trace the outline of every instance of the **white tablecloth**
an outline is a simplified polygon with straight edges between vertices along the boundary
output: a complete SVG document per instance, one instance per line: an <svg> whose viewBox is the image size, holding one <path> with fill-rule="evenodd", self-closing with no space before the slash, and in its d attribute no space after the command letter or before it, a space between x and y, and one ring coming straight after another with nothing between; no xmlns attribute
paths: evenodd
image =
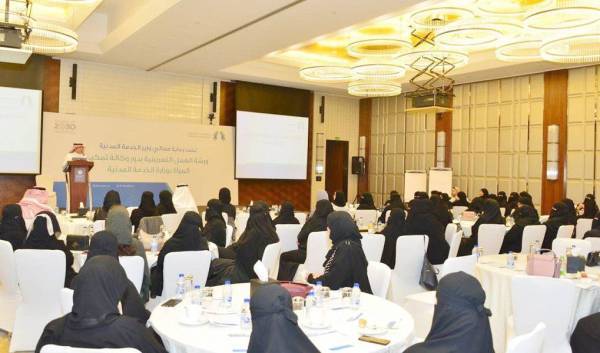
<svg viewBox="0 0 600 353"><path fill-rule="evenodd" d="M461 228L463 232L463 236L467 238L470 238L472 234L472 228L476 221L460 221L459 223ZM506 232L507 231L511 228L507 226L506 228Z"/></svg>
<svg viewBox="0 0 600 353"><path fill-rule="evenodd" d="M73 253L74 259L73 269L78 273L80 269L83 265L84 264L87 257L87 251L78 251L72 250L71 252ZM148 263L148 265L150 268L156 265L158 254L154 254L148 251L146 252L146 256Z"/></svg>
<svg viewBox="0 0 600 353"><path fill-rule="evenodd" d="M86 218L72 218L68 215L57 214L57 219L59 223L63 235L89 235L89 227L94 224Z"/></svg>
<svg viewBox="0 0 600 353"><path fill-rule="evenodd" d="M493 312L490 321L493 334L495 352L504 352L507 338L508 318L512 313L512 300L511 296L513 276L525 275L526 261L526 255L518 255L514 270L506 268L506 255L491 255L482 257L476 267L476 275L486 293L486 306ZM585 269L594 281L590 283L579 280L573 280L577 285L579 292L575 316L571 319L571 330L573 330L578 320L593 313L600 311L600 283L596 280L600 272L599 267Z"/></svg>
<svg viewBox="0 0 600 353"><path fill-rule="evenodd" d="M356 311L346 309L329 311L333 328L320 331L305 330L308 336L321 352L331 352L331 348L350 345L346 348L337 350L337 352L349 353L403 352L406 347L406 342L412 342L413 337L414 323L412 318L406 311L396 304L374 296L363 293L361 297L361 307L359 311L368 321L387 323L391 321L396 321L394 329L388 331L384 334L376 336L392 340L388 347L359 341L358 320L346 321L350 317L356 317ZM217 326L211 323L207 323L201 326L186 326L178 323L178 315L182 314L184 304L184 302L173 308L158 306L154 310L149 321L154 330L160 335L169 353L222 353L243 352L247 347L251 330L242 330L238 325L228 326ZM249 296L249 284L238 284L233 286L233 303L237 313L244 298ZM221 297L221 287L214 287L214 297Z"/></svg>

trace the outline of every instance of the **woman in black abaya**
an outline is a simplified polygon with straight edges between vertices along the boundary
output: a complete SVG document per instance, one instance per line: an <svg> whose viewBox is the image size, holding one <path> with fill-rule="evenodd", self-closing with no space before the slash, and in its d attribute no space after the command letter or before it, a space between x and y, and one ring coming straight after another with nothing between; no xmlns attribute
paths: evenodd
<svg viewBox="0 0 600 353"><path fill-rule="evenodd" d="M401 208L399 209L403 209L405 208L403 202L399 193L395 192L391 192L390 195L390 200L387 201L384 209L379 219L380 224L381 223L386 223L387 212L388 214L392 209Z"/></svg>
<svg viewBox="0 0 600 353"><path fill-rule="evenodd" d="M599 210L595 198L596 197L592 194L587 194L582 204L578 205L578 210L580 210L580 218L586 218L590 219L595 217Z"/></svg>
<svg viewBox="0 0 600 353"><path fill-rule="evenodd" d="M503 191L499 191L497 197L497 201L499 205L500 208L506 208L508 202L506 193Z"/></svg>
<svg viewBox="0 0 600 353"><path fill-rule="evenodd" d="M404 209L396 208L391 210L390 216L385 227L381 232L385 237L384 249L382 255L381 262L387 264L392 270L395 266L396 254L396 243L398 237L404 234L405 230L405 219L406 215Z"/></svg>
<svg viewBox="0 0 600 353"><path fill-rule="evenodd" d="M293 204L288 201L282 202L281 208L277 217L273 221L273 225L282 224L300 224L299 220L295 217Z"/></svg>
<svg viewBox="0 0 600 353"><path fill-rule="evenodd" d="M521 252L522 244L522 239L524 228L529 225L539 225L539 217L536 210L532 207L527 205L521 205L513 214L513 216L515 223L505 236L503 242L500 252L502 254L510 252ZM529 249L525 249L526 252Z"/></svg>
<svg viewBox="0 0 600 353"><path fill-rule="evenodd" d="M223 205L218 199L210 199L207 204L207 208L205 212L205 221L206 223L202 231L202 233L207 240L221 247L226 247L226 221L223 217Z"/></svg>
<svg viewBox="0 0 600 353"><path fill-rule="evenodd" d="M27 230L25 222L22 215L22 208L17 204L9 204L3 208L2 215L2 219L0 225L0 240L2 240L10 242L14 252L22 247L27 235Z"/></svg>
<svg viewBox="0 0 600 353"><path fill-rule="evenodd" d="M332 203L334 208L334 210L342 210L346 208L347 206L347 199L346 194L342 191L336 191L334 194L334 199Z"/></svg>
<svg viewBox="0 0 600 353"><path fill-rule="evenodd" d="M366 192L362 194L359 201L359 206L356 208L359 210L375 210L377 209L374 203L373 197L371 193Z"/></svg>
<svg viewBox="0 0 600 353"><path fill-rule="evenodd" d="M159 193L159 203L157 206L157 208L159 215L168 214L173 214L177 213L172 200L172 193L168 190L164 190Z"/></svg>
<svg viewBox="0 0 600 353"><path fill-rule="evenodd" d="M109 190L105 195L103 202L103 206L95 211L93 219L94 221L101 220L106 220L109 211L112 206L117 205L121 205L120 194L114 190Z"/></svg>
<svg viewBox="0 0 600 353"><path fill-rule="evenodd" d="M432 195L430 199L432 203L433 213L444 228L450 223L454 220L452 215L449 211L447 206L440 196L436 195Z"/></svg>
<svg viewBox="0 0 600 353"><path fill-rule="evenodd" d="M44 345L51 344L84 348L134 348L145 353L167 353L164 348L153 335L152 331L148 329L136 319L120 314L117 306L127 288L127 278L125 272L116 259L110 256L98 255L89 260L81 270L74 287L73 304L72 312L47 324L37 344L35 352L39 353Z"/></svg>
<svg viewBox="0 0 600 353"><path fill-rule="evenodd" d="M509 197L507 201L507 205L505 211L505 217L506 217L510 216L513 212L515 210L518 208L518 204L519 194L515 192L511 192Z"/></svg>
<svg viewBox="0 0 600 353"><path fill-rule="evenodd" d="M471 206L470 205L468 201L466 193L462 192L464 191L459 191L457 194L457 199L453 202L452 203L453 206L467 207Z"/></svg>
<svg viewBox="0 0 600 353"><path fill-rule="evenodd" d="M478 233L479 227L483 224L505 224L505 220L501 213L499 205L497 201L492 199L488 199L484 201L483 209L483 213L477 220L471 229L472 235L461 243L459 250L459 256L471 255L473 250L474 246L478 244Z"/></svg>
<svg viewBox="0 0 600 353"><path fill-rule="evenodd" d="M600 313L595 313L579 320L571 337L570 342L572 353L588 353L597 352L600 346Z"/></svg>
<svg viewBox="0 0 600 353"><path fill-rule="evenodd" d="M542 248L547 249L551 249L553 240L556 239L559 228L563 225L568 225L569 211L567 205L561 202L556 202L553 206L548 219L544 224L546 225L546 231L542 245Z"/></svg>
<svg viewBox="0 0 600 353"><path fill-rule="evenodd" d="M569 223L567 224L576 225L577 221L577 214L573 200L569 199L570 198L566 198L560 201L565 204L567 206L568 210L568 217Z"/></svg>
<svg viewBox="0 0 600 353"><path fill-rule="evenodd" d="M223 206L223 212L227 213L228 217L232 219L233 220L235 220L236 214L236 208L231 203L231 193L229 189L225 187L224 187L219 190L219 193L218 198L221 202ZM227 219L226 222L228 221Z"/></svg>
<svg viewBox="0 0 600 353"><path fill-rule="evenodd" d="M445 231L444 227L433 214L431 201L426 199L416 199L412 201L407 220L405 235L427 235L429 239L427 250L427 257L432 265L442 264L448 256L449 250L449 246L445 239Z"/></svg>
<svg viewBox="0 0 600 353"><path fill-rule="evenodd" d="M147 217L159 216L158 210L156 207L154 199L154 195L151 191L146 191L142 194L139 207L137 209L133 210L130 217L132 225L134 226L134 230L136 233L140 222L142 218Z"/></svg>

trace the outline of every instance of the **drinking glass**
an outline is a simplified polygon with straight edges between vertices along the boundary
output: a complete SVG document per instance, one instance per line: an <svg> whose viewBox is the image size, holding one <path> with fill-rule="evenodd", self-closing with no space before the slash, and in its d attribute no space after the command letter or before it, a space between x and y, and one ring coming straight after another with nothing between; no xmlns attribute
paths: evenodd
<svg viewBox="0 0 600 353"><path fill-rule="evenodd" d="M299 312L303 310L304 308L305 300L303 297L297 296L292 298L293 310L295 312Z"/></svg>
<svg viewBox="0 0 600 353"><path fill-rule="evenodd" d="M345 287L341 289L341 291L342 303L345 304L349 305L351 302L352 290L353 289L349 287Z"/></svg>

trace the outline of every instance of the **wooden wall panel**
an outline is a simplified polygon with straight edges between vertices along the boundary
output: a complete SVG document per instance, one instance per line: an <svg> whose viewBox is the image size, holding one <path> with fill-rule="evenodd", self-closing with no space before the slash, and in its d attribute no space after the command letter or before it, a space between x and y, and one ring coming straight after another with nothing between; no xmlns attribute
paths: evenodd
<svg viewBox="0 0 600 353"><path fill-rule="evenodd" d="M236 119L235 94L235 83L228 81L221 81L220 86L220 103L219 101L220 107L219 125L226 126L235 126L236 124L235 117Z"/></svg>
<svg viewBox="0 0 600 353"><path fill-rule="evenodd" d="M437 146L437 132L444 131L446 135L445 138L445 154L444 167L448 167L451 166L452 146L452 110L447 112L441 113L436 114L435 132L436 132L435 138L436 146ZM435 150L435 164L437 167L437 148Z"/></svg>
<svg viewBox="0 0 600 353"><path fill-rule="evenodd" d="M365 148L365 164L366 166L364 175L358 175L358 195L369 191L369 177L370 159L371 137L372 105L373 101L370 97L366 99L361 99L359 109L359 138L364 135L366 139Z"/></svg>
<svg viewBox="0 0 600 353"><path fill-rule="evenodd" d="M48 59L44 65L43 90L43 112L50 112L59 113L60 68L60 60Z"/></svg>

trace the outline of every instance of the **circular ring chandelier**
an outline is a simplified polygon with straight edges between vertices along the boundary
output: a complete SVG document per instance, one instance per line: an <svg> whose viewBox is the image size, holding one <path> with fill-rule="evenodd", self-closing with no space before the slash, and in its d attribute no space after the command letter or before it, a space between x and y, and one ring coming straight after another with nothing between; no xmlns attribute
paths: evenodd
<svg viewBox="0 0 600 353"><path fill-rule="evenodd" d="M303 68L299 71L300 77L308 81L323 82L328 82L332 83L339 82L347 82L353 80L354 76L351 68L347 67L339 66L330 66L323 65L319 66L312 66Z"/></svg>
<svg viewBox="0 0 600 353"><path fill-rule="evenodd" d="M545 8L552 4L554 0L530 0L526 2L519 0L505 0L501 1L497 0L479 0L478 5L478 10L485 16L520 16L524 15L529 11L536 9Z"/></svg>
<svg viewBox="0 0 600 353"><path fill-rule="evenodd" d="M72 52L76 50L78 43L78 36L75 32L65 28L47 23L41 23L33 21L29 23L28 29L29 33L27 40L22 46L25 49L29 49L36 53L45 54L59 54Z"/></svg>
<svg viewBox="0 0 600 353"><path fill-rule="evenodd" d="M448 26L447 28L441 29L435 38L436 45L444 47L471 51L489 48L495 46L499 40L507 36L519 34L522 30L522 27L516 23L504 22L478 22L463 23L453 26Z"/></svg>
<svg viewBox="0 0 600 353"><path fill-rule="evenodd" d="M411 24L419 28L423 28L432 30L440 28L454 22L475 18L475 14L471 10L462 7L448 6L442 6L440 7L426 8L412 13L410 16L410 20Z"/></svg>
<svg viewBox="0 0 600 353"><path fill-rule="evenodd" d="M348 45L346 49L349 55L359 58L368 58L372 57L383 58L394 58L403 53L412 49L412 45L409 41L398 39L370 39L366 40L362 40L354 42Z"/></svg>
<svg viewBox="0 0 600 353"><path fill-rule="evenodd" d="M383 81L395 79L403 77L405 75L406 71L404 67L390 63L364 63L353 67L352 70L356 77L360 79L366 80L377 81Z"/></svg>
<svg viewBox="0 0 600 353"><path fill-rule="evenodd" d="M468 55L464 53L456 51L435 49L431 49L429 50L421 50L408 53L402 55L397 58L397 61L406 66L418 70L422 70L427 68L430 64L442 61L452 65L457 68L464 66L468 63L469 59Z"/></svg>
<svg viewBox="0 0 600 353"><path fill-rule="evenodd" d="M498 60L509 62L520 62L540 60L541 59L540 52L540 48L542 44L542 40L537 38L529 37L521 37L510 38L501 42L501 44L497 47L495 53Z"/></svg>
<svg viewBox="0 0 600 353"><path fill-rule="evenodd" d="M557 0L557 5L558 6L533 12L526 16L523 22L526 28L535 31L556 31L568 29L574 29L592 24L600 20L600 6L596 3L578 0Z"/></svg>
<svg viewBox="0 0 600 353"><path fill-rule="evenodd" d="M541 48L541 57L545 60L560 63L591 63L600 61L600 30L590 33L582 33L569 35L548 40L544 42Z"/></svg>
<svg viewBox="0 0 600 353"><path fill-rule="evenodd" d="M360 80L352 82L348 85L348 93L355 96L366 97L383 97L396 96L402 93L402 88L400 83L389 81L383 81L373 82L367 81Z"/></svg>

